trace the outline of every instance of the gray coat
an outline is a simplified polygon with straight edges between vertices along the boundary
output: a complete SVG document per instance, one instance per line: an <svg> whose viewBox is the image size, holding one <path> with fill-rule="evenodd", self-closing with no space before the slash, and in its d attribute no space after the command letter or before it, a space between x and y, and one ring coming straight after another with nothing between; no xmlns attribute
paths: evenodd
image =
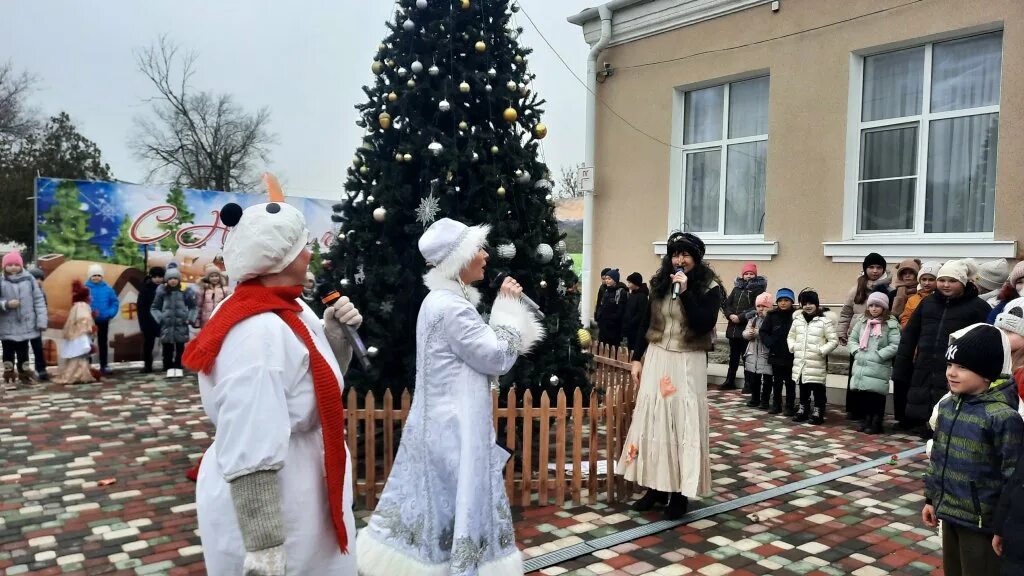
<svg viewBox="0 0 1024 576"><path fill-rule="evenodd" d="M760 328L765 319L759 316L755 316L748 323L742 334L743 338L749 341L744 356L744 371L765 375L773 375L772 366L769 362L769 347L762 342L759 333Z"/></svg>
<svg viewBox="0 0 1024 576"><path fill-rule="evenodd" d="M866 391L885 395L889 394L889 382L892 374L893 364L899 345L901 337L899 322L892 316L883 324L880 336L871 336L868 341L867 350L861 350L859 344L861 334L867 327L865 316L860 316L850 334L848 348L853 360L853 366L850 381L851 389Z"/></svg>
<svg viewBox="0 0 1024 576"><path fill-rule="evenodd" d="M24 270L18 274L11 277L0 273L0 322L0 340L28 341L40 336L48 324L47 308L43 292L32 275ZM20 306L15 309L7 310L6 303L13 299L19 300Z"/></svg>
<svg viewBox="0 0 1024 576"><path fill-rule="evenodd" d="M161 326L160 335L162 342L166 344L177 343L185 343L190 340L189 325L195 322L197 317L197 307L194 293L190 290L183 290L180 286L172 289L165 285L161 285L157 290L151 309L152 316Z"/></svg>

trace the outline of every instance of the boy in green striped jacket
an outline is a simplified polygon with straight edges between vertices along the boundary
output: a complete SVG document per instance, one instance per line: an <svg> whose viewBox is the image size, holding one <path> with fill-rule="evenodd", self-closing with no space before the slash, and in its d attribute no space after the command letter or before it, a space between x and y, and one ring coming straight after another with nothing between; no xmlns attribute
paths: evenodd
<svg viewBox="0 0 1024 576"><path fill-rule="evenodd" d="M951 335L946 355L947 365L946 375L951 393L938 404L938 418L925 481L926 503L922 511L922 521L933 528L943 521L943 566L946 576L999 574L999 559L992 547L994 509L1006 484L1013 474L1024 444L1024 423L1017 411L1018 397L1013 379L1005 377L1009 370L1009 346L1005 334L990 325L976 324Z"/></svg>

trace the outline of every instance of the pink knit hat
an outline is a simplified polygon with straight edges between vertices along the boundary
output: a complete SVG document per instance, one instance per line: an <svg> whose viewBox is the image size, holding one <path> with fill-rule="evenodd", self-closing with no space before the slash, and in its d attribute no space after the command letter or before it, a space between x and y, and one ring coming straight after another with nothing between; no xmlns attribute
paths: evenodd
<svg viewBox="0 0 1024 576"><path fill-rule="evenodd" d="M755 300L755 306L765 306L771 308L772 306L772 298L770 294L765 292L757 296Z"/></svg>
<svg viewBox="0 0 1024 576"><path fill-rule="evenodd" d="M1022 260L1016 264L1010 273L1007 281L1011 286L1015 286L1018 281L1024 277L1024 260Z"/></svg>
<svg viewBox="0 0 1024 576"><path fill-rule="evenodd" d="M8 253L3 257L2 261L2 265L5 269L9 265L13 265L15 264L23 267L24 263L22 257L19 252L15 250Z"/></svg>
<svg viewBox="0 0 1024 576"><path fill-rule="evenodd" d="M752 263L746 263L743 267L741 271L741 276L749 272L757 275L757 268L756 264Z"/></svg>
<svg viewBox="0 0 1024 576"><path fill-rule="evenodd" d="M887 310L890 308L890 304L888 296L885 293L876 291L871 293L868 297L866 302L866 306L877 305Z"/></svg>

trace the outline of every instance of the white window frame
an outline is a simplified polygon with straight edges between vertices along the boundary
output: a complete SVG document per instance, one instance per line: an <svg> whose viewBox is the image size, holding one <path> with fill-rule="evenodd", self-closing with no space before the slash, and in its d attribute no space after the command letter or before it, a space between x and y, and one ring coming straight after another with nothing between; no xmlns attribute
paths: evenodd
<svg viewBox="0 0 1024 576"><path fill-rule="evenodd" d="M928 148L930 123L936 120L999 113L1000 104L946 112L931 113L932 57L934 45L941 42L1001 31L1001 26L991 25L946 33L851 54L845 178L843 210L843 241L823 243L825 255L838 262L859 261L865 250L878 252L887 257L951 257L972 256L980 258L1016 258L1016 242L995 240L995 231L966 233L928 233L924 231L925 220ZM875 128L917 125L917 163L913 230L877 231L859 231L860 207L860 182L863 136L864 131ZM921 114L875 121L862 121L863 84L865 59L870 56L921 46L925 47ZM1005 35L1003 47L1005 56Z"/></svg>

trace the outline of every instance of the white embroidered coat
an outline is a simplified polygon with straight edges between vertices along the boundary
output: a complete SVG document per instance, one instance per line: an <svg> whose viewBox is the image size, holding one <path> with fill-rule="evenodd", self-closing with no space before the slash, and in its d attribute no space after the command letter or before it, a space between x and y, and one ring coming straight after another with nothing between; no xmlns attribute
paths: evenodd
<svg viewBox="0 0 1024 576"><path fill-rule="evenodd" d="M492 308L489 325L476 310L480 293L455 281L428 276L424 279L431 291L422 304L417 321L417 377L413 400L395 463L378 505L367 527L359 533L357 547L358 571L365 576L502 576L523 574L521 558L516 545L511 513L501 472L510 455L496 444L492 415L490 376L504 374L543 335L539 324L519 301L499 297Z"/></svg>

